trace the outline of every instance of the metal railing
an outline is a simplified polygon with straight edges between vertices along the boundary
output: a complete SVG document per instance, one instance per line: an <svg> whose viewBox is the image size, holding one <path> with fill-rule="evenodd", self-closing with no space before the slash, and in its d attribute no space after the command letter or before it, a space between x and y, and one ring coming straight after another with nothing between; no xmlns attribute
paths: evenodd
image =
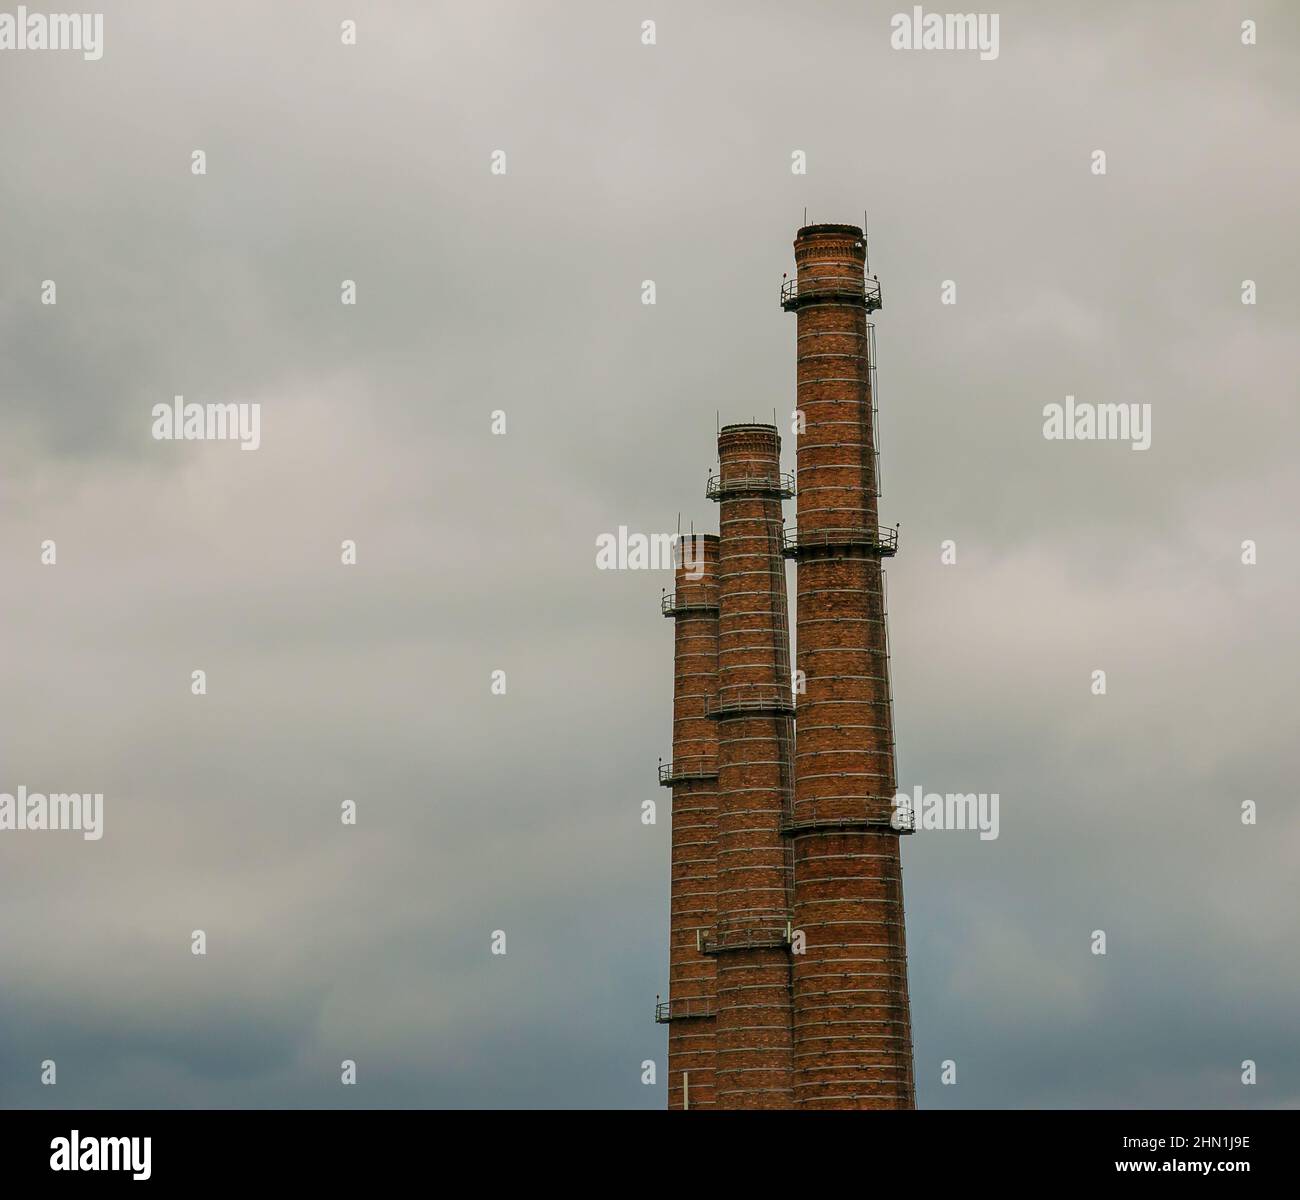
<svg viewBox="0 0 1300 1200"><path fill-rule="evenodd" d="M770 711L780 713L793 713L795 709L793 694L790 688L775 684L744 684L712 696L705 696L704 715L709 718L726 714Z"/></svg>
<svg viewBox="0 0 1300 1200"><path fill-rule="evenodd" d="M786 527L782 533L782 551L784 557L797 557L802 551L810 548L852 545L869 547L882 557L891 557L896 554L898 545L898 529L894 527L862 528L836 528L809 530L802 533L795 527Z"/></svg>
<svg viewBox="0 0 1300 1200"><path fill-rule="evenodd" d="M706 499L719 500L731 495L750 493L777 496L783 499L792 498L795 494L795 477L792 473L781 472L774 476L758 476L730 477L725 479L720 475L709 475L706 487Z"/></svg>
<svg viewBox="0 0 1300 1200"><path fill-rule="evenodd" d="M806 276L801 283L797 276L788 278L783 281L780 294L781 307L787 311L796 309L803 304L819 300L848 299L863 303L868 313L882 309L881 286L879 280L854 274L850 275L836 275Z"/></svg>
<svg viewBox="0 0 1300 1200"><path fill-rule="evenodd" d="M678 593L665 593L661 598L661 612L666 617L673 617L683 612L695 610L716 611L720 608L718 599L708 600L701 591L685 595Z"/></svg>
<svg viewBox="0 0 1300 1200"><path fill-rule="evenodd" d="M711 1018L716 1016L716 1007L710 999L699 997L688 997L663 1001L657 1001L655 1009L655 1021L662 1024L689 1019Z"/></svg>
<svg viewBox="0 0 1300 1200"><path fill-rule="evenodd" d="M791 927L789 919L772 919L711 930L701 941L701 951L706 955L715 955L722 952L761 948L781 947L789 944L791 939Z"/></svg>
<svg viewBox="0 0 1300 1200"><path fill-rule="evenodd" d="M839 829L867 828L887 829L902 834L910 834L916 831L915 811L908 807L896 807L889 811L875 810L865 810L856 815L844 813L818 814L815 810L810 815L797 817L788 811L781 817L780 830L783 834Z"/></svg>
<svg viewBox="0 0 1300 1200"><path fill-rule="evenodd" d="M716 778L717 774L717 760L711 756L698 755L685 757L673 761L659 764L658 773L660 786L671 786L675 783L688 780Z"/></svg>

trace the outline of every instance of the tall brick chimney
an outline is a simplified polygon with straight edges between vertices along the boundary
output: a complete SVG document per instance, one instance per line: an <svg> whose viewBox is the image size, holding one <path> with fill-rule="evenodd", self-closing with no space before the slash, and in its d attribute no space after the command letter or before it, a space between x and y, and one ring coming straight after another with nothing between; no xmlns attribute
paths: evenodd
<svg viewBox="0 0 1300 1200"><path fill-rule="evenodd" d="M880 284L866 275L865 231L853 225L814 225L799 229L794 246L798 274L781 285L781 307L798 315L797 526L784 530L780 503L794 494L794 481L779 470L780 440L775 425L725 425L718 438L720 469L706 493L720 504L720 536L694 582L678 571L677 590L663 607L677 622L674 759L660 777L674 788L671 997L656 1014L670 1025L669 1107L911 1109L915 1101L899 837L912 831L911 814L895 812L896 766L882 559L896 554L897 530L878 526L879 456L876 449L874 331L867 316L881 307ZM797 562L797 739L795 735L783 557Z"/></svg>
<svg viewBox="0 0 1300 1200"><path fill-rule="evenodd" d="M779 470L780 438L774 425L742 424L723 427L718 438L720 473L709 480L708 495L720 503L718 696L709 708L718 725L718 794L716 922L706 947L717 959L715 1104L723 1108L787 1108L792 1106L790 961L788 951L792 849L779 828L792 791L793 716L785 575L781 549L783 499L791 495L793 481Z"/></svg>
<svg viewBox="0 0 1300 1200"><path fill-rule="evenodd" d="M896 553L897 531L878 527L878 458L875 450L873 329L866 317L881 306L879 283L865 277L865 232L853 225L813 225L800 229L794 242L797 276L782 287L782 307L797 314L797 405L806 422L797 443L797 527L785 536L785 555L797 559L797 665L807 679L798 701L793 810L784 828L793 850L793 926L807 939L804 953L792 955L794 1103L806 1108L912 1108L915 1102L899 844L892 803L897 787L882 558Z"/></svg>
<svg viewBox="0 0 1300 1200"><path fill-rule="evenodd" d="M674 592L663 597L662 613L675 621L672 762L660 765L660 784L672 788L669 980L669 999L657 1005L656 1020L668 1024L668 1105L670 1109L714 1107L716 960L704 953L703 944L715 920L715 847L718 799L717 722L705 712L717 694L718 623L719 619L718 570L719 539L716 535L686 535L679 541Z"/></svg>

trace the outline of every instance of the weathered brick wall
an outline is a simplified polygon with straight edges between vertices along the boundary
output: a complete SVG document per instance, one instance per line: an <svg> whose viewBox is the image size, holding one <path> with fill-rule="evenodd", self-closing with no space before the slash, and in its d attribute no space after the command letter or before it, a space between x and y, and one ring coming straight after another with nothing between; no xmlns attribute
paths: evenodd
<svg viewBox="0 0 1300 1200"><path fill-rule="evenodd" d="M675 627L674 650L673 774L688 776L672 784L669 996L672 1006L668 1032L668 1108L683 1108L683 1073L689 1073L689 1107L702 1109L714 1106L716 961L700 949L700 936L711 931L715 920L715 869L717 809L717 722L706 714L706 705L716 696L718 635L718 537L695 534L686 554L679 556L672 609Z"/></svg>

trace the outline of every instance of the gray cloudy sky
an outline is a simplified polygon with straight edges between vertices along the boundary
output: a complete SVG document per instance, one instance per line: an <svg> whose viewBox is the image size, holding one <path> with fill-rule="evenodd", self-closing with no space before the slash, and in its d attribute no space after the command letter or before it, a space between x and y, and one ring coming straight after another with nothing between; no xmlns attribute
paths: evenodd
<svg viewBox="0 0 1300 1200"><path fill-rule="evenodd" d="M921 832L904 847L919 1097L922 1106L1299 1106L1300 814L1295 789L1297 550L1297 13L1290 3L1000 3L1000 57L890 50L890 3L162 3L106 4L103 55L0 52L0 789L103 791L107 834L0 833L0 1105L662 1106L639 1066L666 1049L651 1006L665 986L669 823L653 768L670 747L671 629L656 611L664 574L595 570L597 533L717 526L702 492L718 419L788 418L794 396L794 323L776 299L800 220L869 221L886 307L877 316L886 521L903 526L889 587L902 786L1001 794L1001 838ZM262 449L152 441L150 408L180 392L190 401L261 403ZM1042 406L1065 397L1152 404L1153 447L1043 440ZM359 1087L338 1086L341 1059L358 1061ZM339 45L343 17L359 20L359 45ZM1258 20L1259 46L1240 45L1241 18ZM657 827L639 824L643 799L662 802ZM358 541L358 566L339 565L342 538ZM339 304L340 280L357 280L358 306ZM58 1061L58 1088L39 1086L45 1058ZM943 1059L958 1062L957 1087L938 1085ZM209 695L189 695L193 669L208 671ZM509 695L488 694L495 668L508 670ZM1258 802L1259 826L1240 825L1241 801ZM939 564L941 540L957 540L958 565ZM356 829L339 824L344 799L360 805ZM39 565L42 540L57 541L58 566ZM1108 955L1089 953L1091 930L1107 930Z"/></svg>

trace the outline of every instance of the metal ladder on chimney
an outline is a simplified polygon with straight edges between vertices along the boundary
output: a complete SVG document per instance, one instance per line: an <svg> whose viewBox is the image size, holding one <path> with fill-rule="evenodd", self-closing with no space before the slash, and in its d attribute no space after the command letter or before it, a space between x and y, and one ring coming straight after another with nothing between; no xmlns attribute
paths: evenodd
<svg viewBox="0 0 1300 1200"><path fill-rule="evenodd" d="M876 363L875 323L866 322L867 337L866 344L868 385L871 401L871 448L874 459L875 498L880 499L883 492L879 429L878 386Z"/></svg>

